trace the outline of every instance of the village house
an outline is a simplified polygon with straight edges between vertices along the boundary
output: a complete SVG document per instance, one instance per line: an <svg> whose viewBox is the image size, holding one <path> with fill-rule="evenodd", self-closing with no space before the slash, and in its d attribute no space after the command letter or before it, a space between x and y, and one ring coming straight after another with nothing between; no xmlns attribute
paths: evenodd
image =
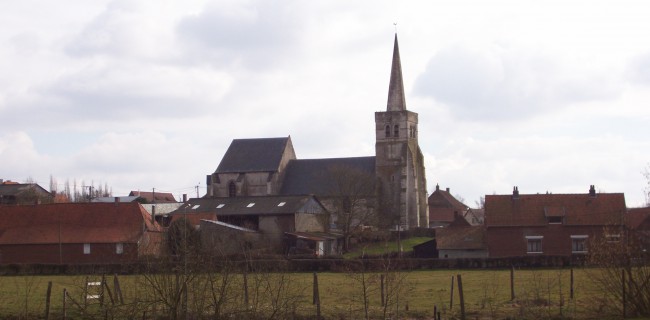
<svg viewBox="0 0 650 320"><path fill-rule="evenodd" d="M146 256L158 256L161 246L162 230L152 219L139 203L70 203L6 206L0 206L0 264L107 264L136 262Z"/></svg>
<svg viewBox="0 0 650 320"><path fill-rule="evenodd" d="M589 240L602 239L613 242L621 241L626 207L624 193L597 193L593 184L587 194L520 194L517 186L511 195L485 195L485 219L487 248L490 257L547 256L584 256L589 250Z"/></svg>
<svg viewBox="0 0 650 320"><path fill-rule="evenodd" d="M435 191L429 195L428 199L429 219L429 226L435 228L446 227L456 219L456 217L460 216L464 217L470 210L468 206L464 204L451 195L449 187L444 190L440 189L439 185L436 185Z"/></svg>
<svg viewBox="0 0 650 320"><path fill-rule="evenodd" d="M54 200L54 195L36 183L21 183L0 179L0 205L32 204L39 203L52 203Z"/></svg>

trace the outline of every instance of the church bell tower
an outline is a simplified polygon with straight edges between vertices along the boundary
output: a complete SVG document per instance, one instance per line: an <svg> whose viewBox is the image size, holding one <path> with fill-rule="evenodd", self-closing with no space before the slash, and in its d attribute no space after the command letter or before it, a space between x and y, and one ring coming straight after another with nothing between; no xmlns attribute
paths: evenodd
<svg viewBox="0 0 650 320"><path fill-rule="evenodd" d="M426 181L423 156L418 143L418 114L407 110L406 106L397 35L395 35L388 98L386 112L375 112L376 138L376 174L379 180L379 211L383 225L404 230L415 227L428 227L428 207L426 203Z"/></svg>

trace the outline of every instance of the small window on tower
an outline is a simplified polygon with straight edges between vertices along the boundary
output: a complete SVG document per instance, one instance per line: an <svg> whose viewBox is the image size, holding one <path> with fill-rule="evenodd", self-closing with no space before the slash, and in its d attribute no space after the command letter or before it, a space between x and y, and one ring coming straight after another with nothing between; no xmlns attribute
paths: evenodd
<svg viewBox="0 0 650 320"><path fill-rule="evenodd" d="M399 125L395 125L394 128L394 137L399 137Z"/></svg>
<svg viewBox="0 0 650 320"><path fill-rule="evenodd" d="M386 137L390 137L390 126L388 125L386 125L385 130L385 135Z"/></svg>

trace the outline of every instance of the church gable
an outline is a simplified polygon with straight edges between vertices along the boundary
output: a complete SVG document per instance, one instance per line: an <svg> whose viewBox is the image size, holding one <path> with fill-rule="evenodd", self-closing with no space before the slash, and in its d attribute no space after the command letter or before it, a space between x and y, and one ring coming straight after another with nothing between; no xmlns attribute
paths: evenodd
<svg viewBox="0 0 650 320"><path fill-rule="evenodd" d="M269 138L247 139L234 139L226 152L215 173L235 173L258 172L275 172L280 171L283 158L287 150L290 157L295 158L295 154L291 143L290 136L285 138Z"/></svg>

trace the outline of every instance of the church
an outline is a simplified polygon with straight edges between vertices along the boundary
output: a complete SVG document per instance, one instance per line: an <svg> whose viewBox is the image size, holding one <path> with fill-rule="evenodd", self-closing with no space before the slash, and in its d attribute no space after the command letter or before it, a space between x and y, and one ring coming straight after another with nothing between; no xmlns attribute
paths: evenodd
<svg viewBox="0 0 650 320"><path fill-rule="evenodd" d="M290 136L273 138L239 139L233 140L215 171L207 176L206 183L208 187L206 197L237 197L314 195L332 212L340 211L344 212L361 211L355 218L374 217L360 224L378 226L383 228L406 230L418 227L428 227L429 223L425 172L423 156L418 143L418 114L407 109L406 105L397 35L395 35L387 105L385 111L375 112L375 156L313 159L297 159ZM339 216L339 221L333 221L333 228L341 228L343 214Z"/></svg>

